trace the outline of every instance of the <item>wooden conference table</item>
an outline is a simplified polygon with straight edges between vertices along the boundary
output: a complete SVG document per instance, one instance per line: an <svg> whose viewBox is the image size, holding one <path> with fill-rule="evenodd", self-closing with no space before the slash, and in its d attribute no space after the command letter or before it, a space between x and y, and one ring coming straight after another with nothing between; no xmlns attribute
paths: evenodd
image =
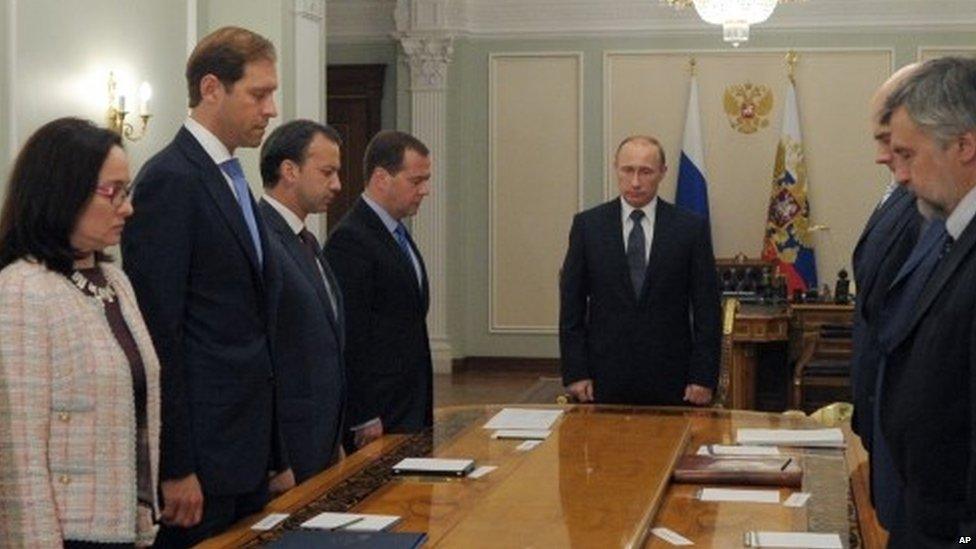
<svg viewBox="0 0 976 549"><path fill-rule="evenodd" d="M744 533L751 530L839 532L845 547L861 545L849 489L849 472L843 449L799 449L787 451L799 459L804 475L802 491L813 493L805 508L789 508L776 504L702 502L695 497L698 486L670 482L671 471L680 454L694 453L701 444L732 443L738 427L818 428L812 420L758 412L703 409L594 406L566 406L550 437L531 451L517 451L520 441L490 439L491 432L481 427L502 406L468 406L437 409L434 431L416 435L387 435L268 504L264 512L244 520L231 530L200 545L207 548L253 547L268 543L322 511L346 511L398 515L403 519L393 530L428 533L427 547L672 547L649 533L652 527L665 526L692 540L699 547L742 547ZM498 469L479 479L454 479L392 476L391 466L404 457L430 456L475 458L477 465L496 465ZM291 517L270 532L258 533L248 528L269 512L291 513ZM781 501L793 491L781 488Z"/></svg>

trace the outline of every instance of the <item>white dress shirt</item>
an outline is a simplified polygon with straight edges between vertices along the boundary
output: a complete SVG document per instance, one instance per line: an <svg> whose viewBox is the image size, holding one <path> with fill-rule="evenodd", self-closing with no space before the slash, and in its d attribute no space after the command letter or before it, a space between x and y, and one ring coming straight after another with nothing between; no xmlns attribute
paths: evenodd
<svg viewBox="0 0 976 549"><path fill-rule="evenodd" d="M654 235L654 224L656 216L656 208L658 199L656 195L649 203L640 208L645 214L641 221L641 226L643 229L645 237L645 260L649 260L649 257ZM624 250L627 250L629 235L634 223L630 217L631 213L636 209L632 206L622 197L620 197L623 232L622 234L624 245Z"/></svg>
<svg viewBox="0 0 976 549"><path fill-rule="evenodd" d="M301 240L300 233L306 228L302 220L292 211L269 194L264 194L263 199L282 216L293 233ZM333 290L322 266L318 260L314 262L324 283L331 306L334 314L338 315L337 304Z"/></svg>
<svg viewBox="0 0 976 549"><path fill-rule="evenodd" d="M954 240L958 240L965 229L976 215L976 186L966 194L947 218L945 223L947 231Z"/></svg>
<svg viewBox="0 0 976 549"><path fill-rule="evenodd" d="M184 123L184 126L199 143L205 151L219 168L233 195L238 198L231 177L227 175L221 167L222 163L233 158L224 144L207 128L189 116Z"/></svg>

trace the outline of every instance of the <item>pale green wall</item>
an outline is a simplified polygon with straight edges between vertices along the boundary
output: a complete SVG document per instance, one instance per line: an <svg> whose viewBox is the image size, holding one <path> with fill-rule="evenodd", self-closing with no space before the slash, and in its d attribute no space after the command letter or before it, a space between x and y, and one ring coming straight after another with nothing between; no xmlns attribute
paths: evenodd
<svg viewBox="0 0 976 549"><path fill-rule="evenodd" d="M449 294L448 317L452 344L458 356L558 356L557 336L488 334L488 251L488 55L493 53L581 51L584 59L584 207L594 206L603 200L603 56L606 51L633 50L727 50L717 30L707 35L670 33L665 35L640 37L561 39L457 39L449 74L447 142L450 146L446 181L449 194L448 288ZM976 41L970 33L890 32L868 29L840 32L778 32L756 29L747 47L742 49L827 48L893 48L896 67L915 61L918 46L975 46ZM359 46L346 44L329 48L330 62L368 62L378 58L389 59L393 53L376 44ZM398 96L404 97L409 81L404 68L399 76ZM409 129L409 118L398 112L402 128Z"/></svg>
<svg viewBox="0 0 976 549"><path fill-rule="evenodd" d="M8 175L10 158L8 134L9 123L7 106L9 89L7 59L8 23L8 10L9 0L0 3L0 198L1 200Z"/></svg>
<svg viewBox="0 0 976 549"><path fill-rule="evenodd" d="M39 126L57 117L70 115L84 117L104 125L106 102L106 78L109 69L128 71L138 80L147 80L153 87L152 110L154 115L148 136L138 143L126 143L134 173L144 160L168 142L185 115L185 87L176 75L182 75L186 40L186 2L181 0L162 2L150 0L87 0L83 2L66 2L62 0L21 0L16 2L16 17L11 22L4 19L2 29L3 72L1 112L3 153L0 157L4 188L11 159L8 155L7 133L11 123L16 127L16 148ZM16 70L8 82L6 65L8 22L14 27L16 39ZM12 86L16 86L14 112L9 114L6 98ZM137 106L136 98L132 97L130 105ZM4 4L5 10L11 4L8 0Z"/></svg>

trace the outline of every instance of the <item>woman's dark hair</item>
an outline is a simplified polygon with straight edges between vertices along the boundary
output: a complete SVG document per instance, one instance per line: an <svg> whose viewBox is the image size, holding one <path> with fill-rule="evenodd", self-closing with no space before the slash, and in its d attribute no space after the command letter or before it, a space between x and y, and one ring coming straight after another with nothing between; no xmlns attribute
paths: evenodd
<svg viewBox="0 0 976 549"><path fill-rule="evenodd" d="M92 198L98 181L98 175L112 147L122 145L120 136L112 131L98 127L89 121L70 117L54 120L42 126L29 138L18 155L8 182L6 196L0 216L0 269L28 255L32 256L50 269L68 275L72 270L79 253L71 247L70 236L83 209ZM105 254L96 251L96 261L110 260Z"/></svg>

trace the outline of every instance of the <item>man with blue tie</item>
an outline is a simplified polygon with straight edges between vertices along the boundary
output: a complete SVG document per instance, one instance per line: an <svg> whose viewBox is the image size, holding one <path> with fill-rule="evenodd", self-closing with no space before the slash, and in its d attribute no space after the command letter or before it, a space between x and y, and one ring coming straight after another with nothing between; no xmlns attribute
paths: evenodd
<svg viewBox="0 0 976 549"><path fill-rule="evenodd" d="M290 479L274 412L274 366L272 333L277 289L276 261L269 260L268 235L238 159L232 156L236 148L259 146L269 119L277 115L273 94L277 88L275 47L266 39L243 28L225 27L199 40L186 65L190 114L172 142L146 163L136 178L133 205L140 215L127 224L122 241L124 267L133 284L161 363L162 411L160 486L163 502L157 547L186 547L218 533L241 518L261 509L269 497L269 474L278 474L272 482L285 489Z"/></svg>
<svg viewBox="0 0 976 549"><path fill-rule="evenodd" d="M352 430L350 447L358 448L386 433L415 433L432 424L432 366L426 319L429 303L429 286L422 256L402 221L415 214L430 190L431 166L429 150L420 140L401 131L381 131L370 140L364 156L365 191L330 235L326 248L326 257L336 273L345 302L347 345L345 354L348 378L347 423Z"/></svg>
<svg viewBox="0 0 976 549"><path fill-rule="evenodd" d="M915 548L955 546L976 534L976 306L976 164L976 59L948 57L925 62L888 96L884 108L890 120L896 179L909 188L932 214L932 221L893 284L894 297L886 304L889 316L879 338L888 351L879 385L878 424L902 490L901 502L902 518L892 525L890 546Z"/></svg>
<svg viewBox="0 0 976 549"><path fill-rule="evenodd" d="M261 172L265 190L259 208L269 230L270 258L276 259L282 280L274 336L279 417L288 460L297 482L301 482L331 465L339 456L345 389L343 346L342 296L337 281L314 235L305 225L308 214L325 212L340 190L340 137L332 127L309 120L295 120L282 125L270 134L261 149Z"/></svg>

